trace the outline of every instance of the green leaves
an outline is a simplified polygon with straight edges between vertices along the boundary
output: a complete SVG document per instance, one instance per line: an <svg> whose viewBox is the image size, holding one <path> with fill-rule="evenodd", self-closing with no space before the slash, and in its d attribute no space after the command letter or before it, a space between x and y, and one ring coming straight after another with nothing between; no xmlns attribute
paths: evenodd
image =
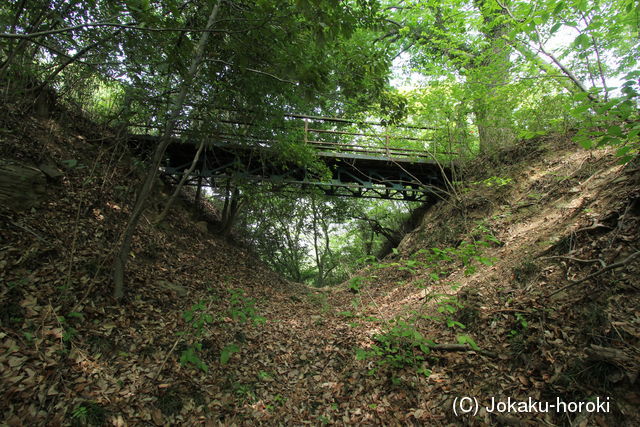
<svg viewBox="0 0 640 427"><path fill-rule="evenodd" d="M590 38L587 34L583 33L579 35L578 35L575 40L574 39L573 45L582 49L586 49L590 46L591 42Z"/></svg>
<svg viewBox="0 0 640 427"><path fill-rule="evenodd" d="M353 277L349 280L348 285L349 289L354 293L359 293L359 292L361 288L364 283L364 277L360 276L357 276Z"/></svg>
<svg viewBox="0 0 640 427"><path fill-rule="evenodd" d="M477 344L472 338L467 335L458 335L457 338L458 343L461 344L469 345L473 350L480 350L480 348Z"/></svg>
<svg viewBox="0 0 640 427"><path fill-rule="evenodd" d="M200 338L205 332L205 326L213 322L213 317L210 313L206 312L207 306L205 301L202 300L192 306L191 309L185 311L182 316L184 321L191 326L191 330L179 333L180 336L191 336L195 338ZM183 350L180 357L180 364L183 366L190 364L203 371L208 373L208 367L205 362L201 360L198 354L202 349L202 342L196 341Z"/></svg>
<svg viewBox="0 0 640 427"><path fill-rule="evenodd" d="M197 352L201 350L202 348L201 344L196 343L183 351L179 360L181 365L184 366L188 364L192 364L197 368L205 372L208 372L208 366L200 358L197 353Z"/></svg>
<svg viewBox="0 0 640 427"><path fill-rule="evenodd" d="M233 343L225 346L221 352L220 357L220 362L222 365L226 365L229 361L233 354L241 350L240 349L240 348L237 344Z"/></svg>
<svg viewBox="0 0 640 427"><path fill-rule="evenodd" d="M622 95L607 102L593 103L585 101L572 111L575 115L579 115L590 125L582 127L574 137L574 141L584 148L589 149L596 147L611 146L616 148L616 154L622 164L627 163L637 156L640 151L640 114L635 106L640 98L640 87L636 79L640 76L640 72L635 71L626 75L620 91ZM598 114L589 114L590 109Z"/></svg>
<svg viewBox="0 0 640 427"><path fill-rule="evenodd" d="M245 297L243 291L238 289L230 289L230 302L229 315L233 319L244 323L251 320L255 324L263 324L266 322L266 318L258 315L255 308L255 300L249 297Z"/></svg>
<svg viewBox="0 0 640 427"><path fill-rule="evenodd" d="M559 23L556 23L551 27L549 32L553 35L554 34L560 29L563 24L561 22L557 22Z"/></svg>
<svg viewBox="0 0 640 427"><path fill-rule="evenodd" d="M208 365L200 358L199 354L202 350L204 344L199 340L206 332L205 326L214 322L214 316L208 312L209 308L205 300L201 300L197 303L193 304L189 310L184 311L182 315L183 319L192 329L178 333L178 335L187 338L191 337L195 340L183 350L180 357L180 362L182 366L190 364L203 371L208 373ZM235 320L244 323L251 321L256 325L263 324L267 320L263 317L257 315L255 307L255 300L245 296L243 291L239 289L231 289L230 291L228 315ZM221 352L219 360L222 365L226 365L229 361L233 354L240 351L240 344L232 343L224 347ZM244 336L240 332L239 336ZM215 301L213 298L210 303Z"/></svg>
<svg viewBox="0 0 640 427"><path fill-rule="evenodd" d="M213 316L205 311L207 307L204 300L201 301L193 305L191 309L184 312L182 316L186 323L190 323L193 328L198 336L202 334L204 326L213 322Z"/></svg>
<svg viewBox="0 0 640 427"><path fill-rule="evenodd" d="M363 349L357 349L356 352L356 360L360 361L365 360L368 358L370 353L367 351Z"/></svg>
<svg viewBox="0 0 640 427"><path fill-rule="evenodd" d="M388 367L395 369L413 368L419 373L427 376L431 372L422 365L425 360L425 356L431 352L430 346L433 342L424 338L422 334L416 329L414 323L410 321L399 319L389 322L384 332L374 337L375 343L368 349L358 349L356 352L356 360L374 359L380 367Z"/></svg>

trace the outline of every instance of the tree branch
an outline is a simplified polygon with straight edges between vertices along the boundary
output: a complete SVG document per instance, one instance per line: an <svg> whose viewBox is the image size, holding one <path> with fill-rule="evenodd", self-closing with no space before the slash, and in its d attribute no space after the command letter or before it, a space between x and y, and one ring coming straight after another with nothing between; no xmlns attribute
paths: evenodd
<svg viewBox="0 0 640 427"><path fill-rule="evenodd" d="M201 36L195 51L188 71L182 82L179 92L174 101L167 120L163 135L152 156L150 168L145 177L132 210L131 216L122 235L120 248L115 257L113 265L114 297L117 301L124 296L124 272L129 256L131 244L136 227L143 212L145 204L154 185L156 176L166 150L171 142L171 135L181 114L186 97L193 80L196 76L199 66L203 58L208 37L210 31L205 31ZM212 30L222 0L218 0L213 6L206 25L205 30Z"/></svg>
<svg viewBox="0 0 640 427"><path fill-rule="evenodd" d="M196 166L204 147L204 139L200 144L189 168L189 169L184 172L179 182L175 188L173 193L159 216L158 216L154 222L154 225L158 225L164 220L170 209L179 195L182 188L189 177L194 170Z"/></svg>
<svg viewBox="0 0 640 427"><path fill-rule="evenodd" d="M273 74L263 71L245 67L238 67L240 68L246 71L255 73L265 75L274 79L281 82L295 85L298 83L293 81L284 79L277 76ZM237 67L235 64L230 63L223 60L215 59L209 59L208 62L217 62L232 67Z"/></svg>
<svg viewBox="0 0 640 427"><path fill-rule="evenodd" d="M139 26L134 23L129 23L125 24L105 22L97 22L95 23L91 23L81 24L74 26L62 28L54 30L41 31L33 33L22 34L16 33L0 33L0 38L15 39L29 39L68 32L86 28L101 27L107 27L145 31L152 32L179 32L208 33L229 33L230 31L211 28L212 29L179 28L152 28ZM246 30L242 30L242 32L246 32Z"/></svg>
<svg viewBox="0 0 640 427"><path fill-rule="evenodd" d="M589 99L594 102L599 102L598 98L588 91L579 79L567 68L550 52L545 49L542 42L542 37L537 27L534 24L534 29L537 36L538 42L537 41L539 51L546 56L570 79L579 90L587 94ZM520 20L515 17L510 9L499 1L497 1L500 8L508 14L510 18L516 22L521 23L525 21ZM526 45L528 49L530 47ZM521 44L525 43L520 42Z"/></svg>
<svg viewBox="0 0 640 427"><path fill-rule="evenodd" d="M496 353L486 350L480 349L476 350L465 344L438 344L434 345L428 345L429 348L434 351L462 352L472 351L494 358L498 357Z"/></svg>
<svg viewBox="0 0 640 427"><path fill-rule="evenodd" d="M71 57L69 57L55 70L35 89L35 93L38 93L42 90L61 72L68 66L86 54L86 53L112 38L117 36L122 30L118 30L113 34L108 36L100 39L95 42L88 45L77 52L76 54Z"/></svg>
<svg viewBox="0 0 640 427"><path fill-rule="evenodd" d="M546 298L549 298L561 292L579 284L596 277L608 271L614 270L624 266L628 264L640 255L640 251L637 251L621 261L610 265L594 273L589 275L584 278L577 281L572 282L565 286L549 294Z"/></svg>

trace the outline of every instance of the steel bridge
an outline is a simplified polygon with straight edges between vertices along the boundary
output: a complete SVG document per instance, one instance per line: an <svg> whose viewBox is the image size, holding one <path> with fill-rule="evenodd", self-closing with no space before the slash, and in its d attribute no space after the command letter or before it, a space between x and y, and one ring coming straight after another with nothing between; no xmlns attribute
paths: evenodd
<svg viewBox="0 0 640 427"><path fill-rule="evenodd" d="M166 176L177 181L191 166L200 144L205 145L187 182L188 185L205 185L222 188L229 179L248 181L258 185L269 183L272 189L285 189L293 186L318 188L327 195L348 197L375 198L424 202L430 200L450 182L452 173L451 152L436 152L429 148L433 140L426 138L396 134L375 129L385 126L381 123L359 122L336 118L296 115L287 115L287 130L279 135L257 135L249 131L254 124L235 120L218 120L227 126L210 132L194 133L189 131L193 123L178 130L166 152L162 172ZM302 144L312 148L313 157L326 166L331 176L320 177L304 164L281 158L283 136L291 144ZM158 143L157 127L137 125L138 132L129 136L129 141L140 147L150 147ZM431 128L404 126L400 128L427 131ZM404 148L410 144L415 148ZM364 125L369 131L361 130Z"/></svg>

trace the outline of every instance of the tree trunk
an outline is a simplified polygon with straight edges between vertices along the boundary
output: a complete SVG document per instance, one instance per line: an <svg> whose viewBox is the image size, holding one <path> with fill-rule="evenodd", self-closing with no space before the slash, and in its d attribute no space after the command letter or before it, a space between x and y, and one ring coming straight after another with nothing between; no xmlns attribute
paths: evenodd
<svg viewBox="0 0 640 427"><path fill-rule="evenodd" d="M485 29L484 34L491 47L480 53L476 59L475 69L470 72L470 81L475 97L474 107L475 121L479 133L480 151L484 153L493 151L499 147L511 145L515 140L511 118L513 113L508 94L502 93L502 89L506 87L510 76L510 57L511 49L509 45L504 39L508 31L507 24L497 22L498 17L493 9L493 5L485 0L474 0L482 16ZM507 11L500 12L506 15Z"/></svg>
<svg viewBox="0 0 640 427"><path fill-rule="evenodd" d="M239 189L235 187L232 194L229 197L228 201L225 202L226 208L223 214L223 222L221 232L222 236L227 237L230 235L232 229L240 207L240 196Z"/></svg>
<svg viewBox="0 0 640 427"><path fill-rule="evenodd" d="M155 225L161 223L165 218L178 196L189 176L192 173L196 166L197 162L204 147L204 141L202 141L195 155L191 165L189 169L183 173L183 175L180 181L176 187L172 195L165 206L161 213L155 221Z"/></svg>
<svg viewBox="0 0 640 427"><path fill-rule="evenodd" d="M505 102L501 97L494 94L489 94L487 99L481 98L477 99L475 103L475 121L478 131L480 150L481 153L490 153L501 147L510 145L514 142L515 138L510 118L512 113L509 103Z"/></svg>
<svg viewBox="0 0 640 427"><path fill-rule="evenodd" d="M317 206L316 203L315 198L312 198L313 224L314 244L314 248L316 263L316 265L318 272L316 279L316 286L320 287L324 287L324 263L323 257L319 248L318 239L318 224L317 226L318 218Z"/></svg>
<svg viewBox="0 0 640 427"><path fill-rule="evenodd" d="M197 72L198 67L202 60L207 40L216 18L220 4L219 0L213 8L209 16L205 30L201 36L195 53L186 76L182 83L180 90L175 100L164 130L163 136L153 154L149 172L146 175L135 202L130 219L122 235L121 245L113 264L114 297L119 300L124 294L124 272L129 256L132 238L154 184L156 176L166 150L171 141L171 134L180 115L189 88Z"/></svg>
<svg viewBox="0 0 640 427"><path fill-rule="evenodd" d="M198 177L198 180L196 192L194 201L195 211L194 213L197 215L199 211L199 207L201 196L202 188L202 184L203 178L201 173Z"/></svg>
<svg viewBox="0 0 640 427"><path fill-rule="evenodd" d="M221 230L224 225L227 221L228 210L229 208L229 204L231 197L231 178L228 178L227 181L225 188L225 197L223 206L221 214Z"/></svg>

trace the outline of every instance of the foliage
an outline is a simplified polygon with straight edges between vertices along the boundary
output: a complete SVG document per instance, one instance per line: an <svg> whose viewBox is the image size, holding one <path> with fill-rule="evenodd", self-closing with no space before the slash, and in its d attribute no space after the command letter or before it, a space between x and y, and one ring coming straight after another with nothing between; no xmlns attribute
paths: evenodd
<svg viewBox="0 0 640 427"><path fill-rule="evenodd" d="M244 195L246 202L238 220L238 229L255 251L270 267L294 281L309 283L320 287L337 284L346 280L360 267L375 260L375 253L382 249L394 230L400 228L407 215L406 207L403 203L326 197L315 193L275 194L247 189Z"/></svg>
<svg viewBox="0 0 640 427"><path fill-rule="evenodd" d="M479 184L488 187L500 187L507 186L513 183L513 180L510 178L506 178L495 176L493 176L478 182L470 183L473 184Z"/></svg>
<svg viewBox="0 0 640 427"><path fill-rule="evenodd" d="M194 328L196 336L202 335L205 325L213 322L213 318L211 314L205 312L206 308L206 304L204 300L202 300L194 305L188 310L183 313L183 320Z"/></svg>
<svg viewBox="0 0 640 427"><path fill-rule="evenodd" d="M637 7L632 0L611 0L599 2L552 0L534 2L516 1L509 2L460 0L445 3L429 0L404 1L401 7L389 6L385 37L394 41L399 52L411 52L410 71L424 75L419 88L413 89L411 98L417 107L409 106L409 121L414 114L423 123L446 121L449 134L441 133L438 140L448 140L464 152L474 152L477 143L483 149L508 142L515 135L528 138L552 131L566 131L580 122L605 119L610 124L602 134L585 132L584 145L594 136L605 144L625 137L629 133L634 138L634 126L618 131L618 118L637 113L624 106L614 114L607 114L612 107L625 102L631 76L618 95L611 83L637 68L638 32ZM620 145L621 156L632 155L635 149ZM471 121L477 130L474 138L475 129L468 127Z"/></svg>
<svg viewBox="0 0 640 427"><path fill-rule="evenodd" d="M512 7L512 17L516 19L512 35L520 47L520 52L532 60L529 46L537 45L538 49L551 63L562 71L567 79L563 88L569 88L573 94L565 102L565 108L576 120L588 124L580 126L576 139L583 147L610 145L616 147L622 162L630 161L637 153L638 128L632 124L637 115L637 70L627 74L617 91L610 82L618 80L626 73L637 68L637 56L633 52L638 50L638 26L631 23L638 17L632 1L618 0L599 2L549 0L544 2L542 8L533 8L528 5L517 3ZM553 52L547 46L557 40L561 33L571 43L563 44ZM550 73L549 64L543 63L538 55L536 60L539 67Z"/></svg>
<svg viewBox="0 0 640 427"><path fill-rule="evenodd" d="M369 358L373 358L379 366L387 366L393 369L401 369L409 367L417 369L421 369L422 365L430 351L429 345L434 345L433 341L425 339L421 333L416 330L413 323L400 319L396 319L389 324L386 330L379 334L374 336L375 343L368 350L360 349L357 353L357 360L363 360ZM420 371L428 376L428 371Z"/></svg>
<svg viewBox="0 0 640 427"><path fill-rule="evenodd" d="M635 71L626 75L621 90L622 96L593 106L588 103L584 102L574 110L577 114L586 113L589 107L596 113L589 117L593 124L589 127L580 129L574 139L585 148L609 146L616 148L616 154L620 159L620 163L627 163L640 153L640 114L638 108L640 97L639 91L640 71Z"/></svg>
<svg viewBox="0 0 640 427"><path fill-rule="evenodd" d="M84 318L82 314L77 312L71 312L64 316L57 316L57 319L63 330L62 335L62 341L65 343L70 343L76 336L79 332L72 324L74 319L78 319L83 320Z"/></svg>
<svg viewBox="0 0 640 427"><path fill-rule="evenodd" d="M233 343L225 346L221 352L220 357L220 362L222 365L226 365L229 361L232 355L237 352L240 351L240 347L237 344Z"/></svg>
<svg viewBox="0 0 640 427"><path fill-rule="evenodd" d="M102 426L106 420L106 412L98 403L91 401L85 401L74 408L71 413L71 426Z"/></svg>
<svg viewBox="0 0 640 427"><path fill-rule="evenodd" d="M465 329L466 325L455 319L455 314L466 307L457 296L446 293L431 292L424 295L425 304L433 301L437 314L428 315L416 310L410 317L403 319L398 318L386 323L383 332L374 336L375 343L368 349L358 349L357 360L374 359L379 366L388 366L394 369L412 368L428 376L430 372L424 365L431 346L436 345L433 341L426 339L417 329L417 325L420 320L428 320L443 323L449 328ZM394 267L401 271L407 271L414 275L420 269L429 270L429 280L434 284L445 278L456 264L461 263L466 275L476 272L476 264L491 266L495 259L484 256L483 250L491 245L500 245L501 243L483 223L478 223L473 231L480 236L472 242L463 241L456 247L421 249L410 258L400 263L396 262L384 265L383 268ZM470 335L463 334L457 336L458 343L468 345L476 351L480 348ZM426 281L416 281L417 286L427 289ZM361 281L357 280L349 285L358 289ZM348 317L357 317L353 313L348 312ZM377 318L364 320L379 322ZM458 286L451 287L455 290ZM357 276L353 279L361 279Z"/></svg>
<svg viewBox="0 0 640 427"><path fill-rule="evenodd" d="M475 229L476 232L480 233L480 237L471 241L461 241L457 247L421 249L414 254L410 260L405 260L404 266L399 266L400 269L413 271L414 268L418 267L430 270L429 276L432 282L437 282L449 274L451 268L455 262L460 262L464 268L465 275L470 275L476 272L478 264L490 266L496 261L492 257L483 256L484 249L493 245L499 245L502 243L487 228L482 225L478 225ZM421 287L425 287L422 283Z"/></svg>
<svg viewBox="0 0 640 427"><path fill-rule="evenodd" d="M251 321L255 324L262 324L266 322L266 318L258 315L255 308L256 303L254 299L244 296L244 292L239 289L231 289L230 291L229 314L232 319L240 321L241 323L245 323Z"/></svg>
<svg viewBox="0 0 640 427"><path fill-rule="evenodd" d="M234 1L221 3L215 28L205 49L206 60L198 77L192 81L189 120L213 115L222 118L232 110L245 112L251 109L254 123L263 120L266 112L326 108L330 110L339 106L358 110L357 104L371 102L385 87L390 64L387 49L369 42L376 35L370 31L379 16L378 1L336 3L330 0L308 1L287 0L280 2L254 2L246 5ZM0 7L0 31L5 37L1 38L0 77L32 75L58 87L83 104L94 114L114 123L138 123L161 129L166 113L165 97L186 75L189 62L198 40L198 30L205 27L207 15L216 2L208 0L199 0L186 4L173 0L116 3L105 1L68 3L62 0L38 0L33 2L10 2ZM237 25L249 22L258 24L237 32ZM44 34L35 37L11 38L40 31ZM108 22L114 25L86 25L97 22ZM63 29L76 26L75 32ZM216 99L214 104L202 101ZM62 30L50 32L51 27Z"/></svg>
<svg viewBox="0 0 640 427"><path fill-rule="evenodd" d="M415 127L397 131L413 140L390 143L431 153L442 162L458 155L468 157L513 141L515 137L531 138L553 131L567 131L580 123L577 141L585 147L613 146L624 163L638 153L637 34L637 10L631 0L610 0L599 2L548 0L526 2L410 0L399 4L375 1L286 0L282 2L221 2L220 18L206 48L201 71L190 83L190 92L177 127L186 134L200 132L242 135L250 129L239 123L251 123L251 139L242 143L268 145L275 154L263 161L303 166L320 180L330 173L302 141L301 130L284 114L302 112L324 115L347 115L364 120L374 118L386 125L404 122ZM43 80L58 89L64 98L78 101L94 116L120 130L157 133L164 127L168 111L167 98L184 81L206 13L216 2L200 0L183 4L175 0L125 2L68 2L61 0L38 0L34 2L9 2L0 8L0 78L33 87ZM240 223L241 233L270 266L293 280L325 286L343 282L353 273L357 259L386 254L406 214L407 207L392 203L330 201L316 194L296 192L295 197L266 195L267 185L240 184L245 204ZM398 91L389 85L392 67L402 63L415 81ZM261 23L240 32L236 26L250 22ZM66 165L73 170L84 167L72 159ZM97 22L112 22L116 27L86 25ZM626 74L625 81L616 89L616 81ZM72 32L63 28L80 26Z"/></svg>
<svg viewBox="0 0 640 427"><path fill-rule="evenodd" d="M348 282L348 288L354 293L359 293L360 290L363 285L364 279L364 277L358 276L353 276Z"/></svg>
<svg viewBox="0 0 640 427"><path fill-rule="evenodd" d="M255 393L254 388L252 384L234 383L233 388L234 393L239 397L241 401L253 402L255 399Z"/></svg>
<svg viewBox="0 0 640 427"><path fill-rule="evenodd" d="M524 331L528 328L528 323L523 314L519 312L515 312L514 315L515 315L515 319L514 326L509 332L509 337L513 337L519 334Z"/></svg>
<svg viewBox="0 0 640 427"><path fill-rule="evenodd" d="M189 334L195 339L187 348L183 350L179 361L182 366L190 364L203 371L208 373L208 367L197 354L202 350L202 343L198 339L205 333L205 326L213 322L213 316L207 312L206 302L202 300L183 313L183 319L190 327Z"/></svg>
<svg viewBox="0 0 640 427"><path fill-rule="evenodd" d="M188 347L181 353L179 361L182 366L186 366L187 364L191 364L197 368L205 372L208 372L208 367L206 363L202 361L198 354L202 349L202 342L195 342Z"/></svg>
<svg viewBox="0 0 640 427"><path fill-rule="evenodd" d="M183 312L183 319L190 327L187 331L183 331L178 335L190 337L190 342L181 353L180 362L182 366L190 364L203 371L208 373L208 366L202 359L200 355L203 350L203 343L200 339L206 334L206 326L218 321L208 312L209 308L205 300L201 300L189 309ZM245 296L243 291L238 289L229 289L228 315L234 320L244 323L251 322L256 325L262 324L266 322L266 318L258 315L255 306L256 303L254 299ZM220 363L224 365L227 364L233 354L240 351L240 346L236 343L227 344L221 351L220 358ZM211 297L211 303L215 302L215 298Z"/></svg>
<svg viewBox="0 0 640 427"><path fill-rule="evenodd" d="M480 350L479 346L477 344L472 338L467 335L460 335L457 337L458 343L463 344L468 344L471 349L475 350Z"/></svg>

